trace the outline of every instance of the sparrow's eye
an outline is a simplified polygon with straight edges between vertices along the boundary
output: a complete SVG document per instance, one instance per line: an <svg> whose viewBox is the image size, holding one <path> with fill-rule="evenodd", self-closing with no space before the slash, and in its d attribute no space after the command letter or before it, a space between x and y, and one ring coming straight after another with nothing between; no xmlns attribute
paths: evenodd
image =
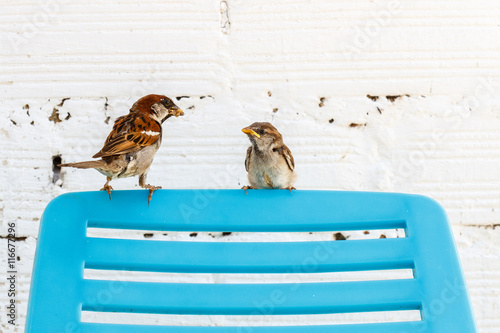
<svg viewBox="0 0 500 333"><path fill-rule="evenodd" d="M264 130L260 128L260 130L259 128L256 132L260 135L262 135L266 132Z"/></svg>

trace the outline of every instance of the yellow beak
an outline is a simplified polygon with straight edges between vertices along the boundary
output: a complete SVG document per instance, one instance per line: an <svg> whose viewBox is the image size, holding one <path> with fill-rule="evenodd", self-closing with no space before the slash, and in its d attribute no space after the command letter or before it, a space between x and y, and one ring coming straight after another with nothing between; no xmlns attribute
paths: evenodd
<svg viewBox="0 0 500 333"><path fill-rule="evenodd" d="M181 116L185 115L184 114L183 110L175 106L169 109L169 113L173 114L176 117Z"/></svg>
<svg viewBox="0 0 500 333"><path fill-rule="evenodd" d="M246 127L242 129L242 132L246 134L252 135L258 138L260 138L260 135L258 134L253 130L248 127Z"/></svg>

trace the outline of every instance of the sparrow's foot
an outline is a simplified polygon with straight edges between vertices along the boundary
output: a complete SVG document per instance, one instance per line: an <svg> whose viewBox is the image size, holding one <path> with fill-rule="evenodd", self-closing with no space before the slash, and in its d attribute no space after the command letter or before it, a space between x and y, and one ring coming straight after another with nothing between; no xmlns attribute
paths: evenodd
<svg viewBox="0 0 500 333"><path fill-rule="evenodd" d="M107 191L110 201L111 199L111 190L113 190L113 188L107 183L106 183L103 188L100 189L100 191Z"/></svg>
<svg viewBox="0 0 500 333"><path fill-rule="evenodd" d="M162 187L160 186L155 186L148 184L147 184L142 187L149 190L148 203L148 207L149 205L154 191L158 189L162 189Z"/></svg>
<svg viewBox="0 0 500 333"><path fill-rule="evenodd" d="M281 189L288 189L290 192L291 193L293 194L292 190L296 190L296 188L292 186L287 186L289 187L285 187Z"/></svg>
<svg viewBox="0 0 500 333"><path fill-rule="evenodd" d="M111 190L113 190L113 189L109 184L109 183L112 179L111 177L107 177L107 180L102 189L99 190L103 191L103 190L107 191L110 201L111 199Z"/></svg>
<svg viewBox="0 0 500 333"><path fill-rule="evenodd" d="M247 186L243 186L242 189L244 189L245 193L248 194L247 191L249 189L255 189L257 188L249 185Z"/></svg>

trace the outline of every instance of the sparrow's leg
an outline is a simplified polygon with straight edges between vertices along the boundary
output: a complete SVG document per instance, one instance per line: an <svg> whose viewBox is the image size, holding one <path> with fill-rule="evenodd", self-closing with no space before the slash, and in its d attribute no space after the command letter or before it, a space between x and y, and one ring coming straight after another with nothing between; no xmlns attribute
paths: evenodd
<svg viewBox="0 0 500 333"><path fill-rule="evenodd" d="M149 190L148 203L148 207L151 200L153 192L154 191L158 189L162 189L162 187L160 186L154 186L149 184L145 184L146 182L147 174L141 174L139 178L139 184L142 188L147 189Z"/></svg>
<svg viewBox="0 0 500 333"><path fill-rule="evenodd" d="M112 179L111 177L107 177L107 180L104 186L99 190L102 191L104 190L107 191L108 195L111 201L111 190L113 190L113 189L109 184L109 183Z"/></svg>
<svg viewBox="0 0 500 333"><path fill-rule="evenodd" d="M289 187L285 187L281 189L287 189L293 194L292 190L296 190L296 188L292 186L287 186Z"/></svg>
<svg viewBox="0 0 500 333"><path fill-rule="evenodd" d="M246 186L243 186L242 189L244 189L245 193L248 194L247 191L249 189L255 189L257 188L250 185Z"/></svg>

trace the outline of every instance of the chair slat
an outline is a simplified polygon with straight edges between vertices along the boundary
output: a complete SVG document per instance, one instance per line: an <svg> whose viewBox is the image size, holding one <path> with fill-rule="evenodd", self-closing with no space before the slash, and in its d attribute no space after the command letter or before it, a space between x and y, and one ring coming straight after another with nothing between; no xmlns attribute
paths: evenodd
<svg viewBox="0 0 500 333"><path fill-rule="evenodd" d="M81 333L285 333L351 333L415 333L428 332L430 324L421 321L419 322L376 323L370 324L325 325L300 326L270 327L199 327L187 326L189 327L172 326L150 326L130 325L108 324L82 323L81 328Z"/></svg>
<svg viewBox="0 0 500 333"><path fill-rule="evenodd" d="M398 199L401 194L385 193L380 196L365 192L297 191L292 194L288 190L265 191L250 191L247 196L244 191L234 190L218 190L214 192L198 190L181 190L156 192L150 207L144 205L144 194L139 191L114 191L113 199L109 200L104 192L93 195L93 200L87 203L93 208L87 212L88 227L174 231L211 231L294 232L357 230L372 230L406 228L407 203ZM126 202L125 206L117 205L116 202Z"/></svg>
<svg viewBox="0 0 500 333"><path fill-rule="evenodd" d="M86 248L85 267L95 269L130 270L164 272L234 273L310 273L361 270L413 268L412 249L411 240L406 238L347 241L294 242L202 242L136 240L88 238Z"/></svg>
<svg viewBox="0 0 500 333"><path fill-rule="evenodd" d="M285 315L298 314L317 314L370 311L415 310L420 309L421 305L417 281L413 279L404 280L349 282L289 284L206 284L126 282L126 286L119 292L102 293L111 289L110 281L96 280L85 280L83 284L83 310L106 312L119 312L210 315L215 314L238 315L279 314ZM269 310L269 304L273 304Z"/></svg>

